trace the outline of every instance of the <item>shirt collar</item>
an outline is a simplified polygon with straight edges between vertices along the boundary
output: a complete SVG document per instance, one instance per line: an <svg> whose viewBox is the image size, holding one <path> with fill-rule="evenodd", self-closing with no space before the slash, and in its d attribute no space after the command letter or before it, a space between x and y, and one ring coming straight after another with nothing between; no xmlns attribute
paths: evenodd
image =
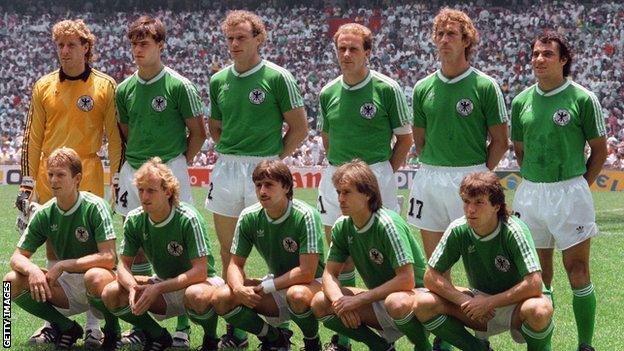
<svg viewBox="0 0 624 351"><path fill-rule="evenodd" d="M371 81L372 77L372 70L369 69L368 73L364 80L352 86L348 84L344 81L344 76L341 76L341 82L344 89L352 91L357 90L365 86Z"/></svg>
<svg viewBox="0 0 624 351"><path fill-rule="evenodd" d="M361 228L357 228L354 223L353 225L357 233L364 233L368 231L372 226L378 213L377 211L372 213L371 212L371 216L367 223Z"/></svg>
<svg viewBox="0 0 624 351"><path fill-rule="evenodd" d="M484 242L485 242L489 241L493 239L500 233L502 224L500 220L499 220L498 224L495 230L491 233L485 236L482 236L478 235L471 227L470 230L471 232L477 240Z"/></svg>
<svg viewBox="0 0 624 351"><path fill-rule="evenodd" d="M458 76L453 78L447 78L447 77L443 75L442 70L440 69L436 72L439 79L445 83L449 84L453 84L458 82L469 76L473 71L473 67L469 67L465 72Z"/></svg>
<svg viewBox="0 0 624 351"><path fill-rule="evenodd" d="M287 208L285 212L281 217L277 219L273 219L267 214L266 209L264 212L268 222L275 225L283 223L289 216L291 212L292 208L292 201L289 201L288 204Z"/></svg>
<svg viewBox="0 0 624 351"><path fill-rule="evenodd" d="M559 87L555 89L545 92L544 91L540 89L538 84L536 84L536 92L540 95L541 95L545 97L553 96L566 89L571 83L569 79L566 79L564 83Z"/></svg>
<svg viewBox="0 0 624 351"><path fill-rule="evenodd" d="M78 192L78 196L76 201L75 203L69 210L65 211L64 211L58 207L58 202L56 205L58 210L61 215L65 216L69 216L73 214L79 208L83 198L82 192Z"/></svg>
<svg viewBox="0 0 624 351"><path fill-rule="evenodd" d="M82 80L86 82L88 79L92 70L90 66L88 64L85 66L85 70L79 75L73 77L68 75L63 71L62 66L59 70L59 79L62 83L65 80L72 80L70 81L78 80Z"/></svg>
<svg viewBox="0 0 624 351"><path fill-rule="evenodd" d="M261 60L258 64L248 70L244 72L237 72L233 63L231 67L231 71L236 77L243 78L249 76L253 74L262 68L265 64L265 60Z"/></svg>
<svg viewBox="0 0 624 351"><path fill-rule="evenodd" d="M176 210L176 208L172 206L171 209L169 216L163 221L156 223L150 219L148 214L148 218L151 225L158 228L166 226L173 218L175 214Z"/></svg>
<svg viewBox="0 0 624 351"><path fill-rule="evenodd" d="M147 81L146 81L139 76L138 71L138 69L135 73L137 78L137 80L140 84L147 85L151 84L161 79L165 74L167 70L167 67L163 65L163 66L160 72L154 77Z"/></svg>

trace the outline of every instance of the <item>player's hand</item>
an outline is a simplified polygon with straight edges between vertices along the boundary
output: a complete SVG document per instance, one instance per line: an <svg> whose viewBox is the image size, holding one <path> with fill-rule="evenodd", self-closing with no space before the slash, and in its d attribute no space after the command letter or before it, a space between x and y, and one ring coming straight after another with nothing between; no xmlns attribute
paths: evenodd
<svg viewBox="0 0 624 351"><path fill-rule="evenodd" d="M362 300L356 295L354 296L344 296L332 302L332 306L337 315L341 315L347 312L354 311L362 305Z"/></svg>
<svg viewBox="0 0 624 351"><path fill-rule="evenodd" d="M28 217L29 205L33 192L36 183L32 177L24 176L22 179L17 197L16 196L15 207L20 211Z"/></svg>
<svg viewBox="0 0 624 351"><path fill-rule="evenodd" d="M138 299L131 310L134 315L141 315L148 311L148 310L161 294L161 292L158 284L145 284L143 285L136 285L134 291L135 289L135 296L138 295Z"/></svg>
<svg viewBox="0 0 624 351"><path fill-rule="evenodd" d="M118 198L117 197L119 193L119 182L120 176L119 178L119 173L114 173L112 177L111 178L111 198L110 200L111 206L114 210L118 202Z"/></svg>
<svg viewBox="0 0 624 351"><path fill-rule="evenodd" d="M461 306L462 311L470 318L482 322L486 322L493 318L495 313L494 311L495 309L488 297L482 295L478 295L463 303Z"/></svg>
<svg viewBox="0 0 624 351"><path fill-rule="evenodd" d="M233 291L233 292L239 301L244 305L252 309L256 307L263 297L257 293L254 288L247 286L243 286Z"/></svg>
<svg viewBox="0 0 624 351"><path fill-rule="evenodd" d="M29 290L33 299L38 302L45 302L53 297L49 286L46 279L46 275L40 267L36 267L29 272L28 277Z"/></svg>
<svg viewBox="0 0 624 351"><path fill-rule="evenodd" d="M265 295L263 286L260 284L259 284L255 286L254 285L253 289L255 293L261 297Z"/></svg>
<svg viewBox="0 0 624 351"><path fill-rule="evenodd" d="M58 279L63 272L63 270L62 265L58 262L55 264L49 269L45 275L49 286L54 286L58 285Z"/></svg>
<svg viewBox="0 0 624 351"><path fill-rule="evenodd" d="M361 324L361 319L357 311L350 311L339 315L339 316L343 324L349 328L354 329L358 328Z"/></svg>

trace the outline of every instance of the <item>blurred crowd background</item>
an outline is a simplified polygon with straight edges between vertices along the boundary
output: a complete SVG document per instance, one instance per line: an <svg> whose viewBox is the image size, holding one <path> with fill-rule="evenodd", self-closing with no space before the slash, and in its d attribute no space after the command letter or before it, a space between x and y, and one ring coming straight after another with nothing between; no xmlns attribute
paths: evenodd
<svg viewBox="0 0 624 351"><path fill-rule="evenodd" d="M0 164L19 164L23 133L30 101L31 87L39 77L58 68L56 50L50 34L53 23L66 18L83 18L97 37L95 50L97 57L94 67L112 76L118 83L135 71L129 43L125 36L128 24L142 14L148 13L161 19L167 27L167 44L163 55L164 63L196 83L208 112L209 101L208 85L211 75L231 63L219 24L229 9L248 8L258 13L266 22L270 34L262 50L263 57L289 69L297 80L305 101L311 133L301 147L285 161L294 166L321 166L326 164L325 153L320 136L314 129L318 112L318 95L322 87L339 74L331 34L331 22L355 21L373 28L375 33L371 67L399 81L410 104L413 86L417 81L438 68L435 48L430 39L433 18L441 6L439 1L417 2L377 1L272 1L230 1L217 4L210 1L150 1L148 7L143 1L40 1L0 2ZM595 93L601 102L607 126L609 155L604 167L624 170L624 4L615 2L526 1L463 2L451 6L466 11L474 19L482 40L471 65L495 78L501 87L509 108L512 99L525 88L534 83L530 61L530 40L546 27L564 33L576 48L571 78ZM209 166L217 160L213 142L209 138L195 160L195 166ZM511 148L498 166L502 169L518 169L515 157ZM418 167L418 158L412 148L405 167ZM101 157L106 162L106 149L102 148Z"/></svg>

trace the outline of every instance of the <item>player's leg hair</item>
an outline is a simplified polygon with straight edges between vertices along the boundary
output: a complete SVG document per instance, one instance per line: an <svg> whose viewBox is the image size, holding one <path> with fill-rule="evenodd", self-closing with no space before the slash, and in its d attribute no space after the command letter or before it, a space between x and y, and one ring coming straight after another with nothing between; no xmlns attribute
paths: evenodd
<svg viewBox="0 0 624 351"><path fill-rule="evenodd" d="M227 267L231 256L230 251L231 246L236 225L238 218L225 216L213 213L214 224L220 246L220 254L222 266L222 276L225 280L227 276Z"/></svg>
<svg viewBox="0 0 624 351"><path fill-rule="evenodd" d="M89 304L103 315L105 320L105 329L116 333L120 331L119 319L109 311L104 304L101 297L104 289L110 283L115 280L115 275L112 271L102 268L96 267L98 268L92 268L87 271L84 276L84 280ZM99 327L99 320L98 322L98 329Z"/></svg>

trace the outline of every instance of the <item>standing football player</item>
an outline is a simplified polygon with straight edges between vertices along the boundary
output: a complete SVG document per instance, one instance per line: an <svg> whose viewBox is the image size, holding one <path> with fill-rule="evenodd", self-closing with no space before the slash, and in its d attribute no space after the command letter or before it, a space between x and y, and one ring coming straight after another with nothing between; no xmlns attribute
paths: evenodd
<svg viewBox="0 0 624 351"><path fill-rule="evenodd" d="M386 76L369 68L369 63L372 47L372 32L364 26L354 23L350 23L341 26L334 36L334 43L342 75L329 83L320 92L320 112L317 128L320 132L330 165L323 170L319 187L318 206L328 242L331 241L331 228L341 214L337 193L331 178L337 167L357 157L367 163L377 178L380 188L384 207L399 212L397 200L397 186L394 173L404 162L412 142L411 129L411 117L404 93L398 83ZM355 286L355 275L353 263L348 259L340 276L341 283L345 286ZM345 350L350 346L347 339L336 334L332 339L331 344L334 350ZM392 147L393 138L397 139Z"/></svg>
<svg viewBox="0 0 624 351"><path fill-rule="evenodd" d="M126 161L121 168L116 201L116 212L125 216L133 209L141 205L138 191L133 182L135 172L145 162L152 157L160 157L173 172L180 183L180 197L182 201L193 204L187 166L194 158L206 138L203 114L203 105L196 87L187 79L169 67L162 64L161 55L165 45L166 29L162 22L158 19L147 16L142 16L129 25L127 36L131 44L132 55L139 70L120 83L116 95L116 102L120 128L127 143L126 154ZM176 347L188 346L190 325L186 316L180 316L173 342ZM139 251L133 265L133 274L151 275L151 268L143 254ZM143 342L142 334L135 328L129 333L125 333L121 342L133 344Z"/></svg>
<svg viewBox="0 0 624 351"><path fill-rule="evenodd" d="M591 346L594 332L596 305L596 296L590 275L589 262L591 238L598 234L592 197L589 187L596 179L605 161L607 153L605 124L600 104L595 95L569 78L573 57L571 45L563 36L555 32L544 32L532 42L532 64L537 83L520 93L512 102L512 139L523 179L515 195L513 207L531 229L542 267L544 283L550 289L553 277L553 252L555 247L562 252L563 262L573 294L573 307L578 333L578 349L583 351L594 350ZM585 158L585 146L587 142L590 150L589 158Z"/></svg>
<svg viewBox="0 0 624 351"><path fill-rule="evenodd" d="M15 204L21 212L17 227L21 232L26 226L33 207L30 203L44 204L53 197L47 176L47 159L53 150L63 146L72 148L77 152L83 163L83 172L79 190L90 192L100 197L104 197L104 174L101 161L97 153L101 148L104 132L108 141L108 150L111 174L119 171L122 155L122 144L115 116L115 106L114 97L116 84L113 78L91 67L94 60L95 43L96 38L82 20L65 20L55 24L52 29L52 38L56 45L60 68L40 78L33 86L31 101L24 135L21 162L22 183ZM86 343L92 347L96 347L104 340L98 321L91 312L87 312ZM47 323L29 338L29 344L37 344L54 342L56 338L55 330ZM49 267L54 266L57 257L49 242L46 246L46 256Z"/></svg>
<svg viewBox="0 0 624 351"><path fill-rule="evenodd" d="M210 86L210 115L208 123L210 134L215 143L219 158L212 171L209 192L206 199L206 208L213 213L215 228L220 245L220 254L224 277L230 260L230 249L238 217L244 208L257 202L252 176L254 168L261 160L283 158L291 154L302 142L307 134L307 123L303 100L294 77L285 69L261 58L259 51L267 36L265 25L257 15L247 11L232 11L226 16L221 28L225 36L229 53L234 62L211 77ZM228 326L228 332L222 337L221 346L231 348L246 347L247 341L244 333L236 332ZM282 135L283 122L289 125L286 133Z"/></svg>
<svg viewBox="0 0 624 351"><path fill-rule="evenodd" d="M507 114L501 90L495 80L471 66L470 59L479 40L478 33L471 20L464 12L444 7L433 20L432 39L437 48L441 68L415 84L413 96L414 125L413 130L414 142L421 166L415 177L411 191L407 218L409 223L420 229L426 256L430 257L445 230L451 222L463 215L462 202L458 194L459 185L464 176L473 172L494 169L508 148Z"/></svg>

